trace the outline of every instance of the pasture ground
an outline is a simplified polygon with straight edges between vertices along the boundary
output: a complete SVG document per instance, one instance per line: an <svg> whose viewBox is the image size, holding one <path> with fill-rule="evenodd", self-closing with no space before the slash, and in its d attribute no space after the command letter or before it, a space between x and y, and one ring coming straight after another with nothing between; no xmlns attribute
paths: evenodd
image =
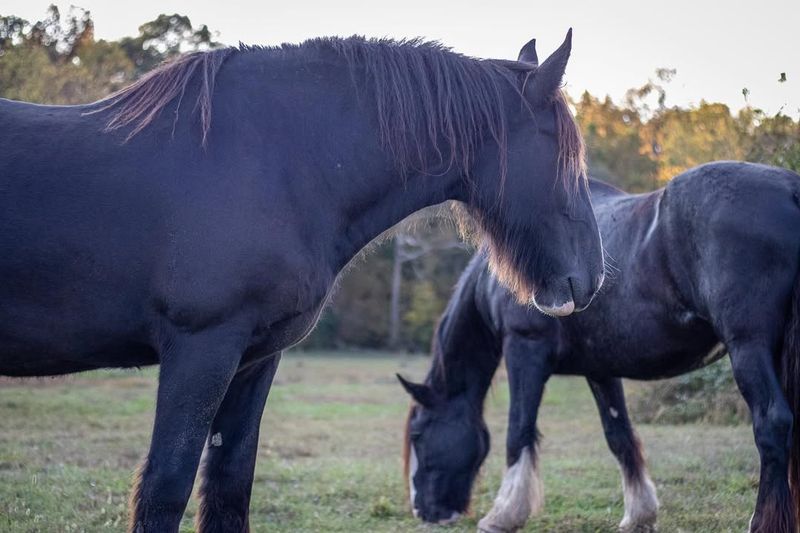
<svg viewBox="0 0 800 533"><path fill-rule="evenodd" d="M424 376L428 359L398 354L338 353L291 353L284 357L264 415L250 521L255 532L365 531L370 532L431 531L475 531L476 521L489 509L502 475L508 390L501 372L485 406L494 444L473 498L473 514L450 528L422 527L409 513L401 471L401 439L408 401L393 375L398 371L418 380ZM55 379L0 380L0 532L122 531L126 521L126 499L132 472L147 447L151 427L157 370L102 371ZM660 532L743 531L751 514L756 494L758 461L749 426L724 427L697 425L638 427L661 501ZM541 462L546 491L544 512L529 522L526 531L590 532L614 530L623 513L618 467L607 449L589 390L581 378L554 378L548 386L540 419L543 439ZM197 504L191 501L181 531L191 531ZM638 384L628 384L629 394L636 394Z"/></svg>

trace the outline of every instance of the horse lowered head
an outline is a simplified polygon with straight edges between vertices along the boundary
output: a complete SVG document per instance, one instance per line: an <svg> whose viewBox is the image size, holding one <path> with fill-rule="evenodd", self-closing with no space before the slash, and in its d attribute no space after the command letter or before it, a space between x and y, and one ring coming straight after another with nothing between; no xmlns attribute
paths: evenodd
<svg viewBox="0 0 800 533"><path fill-rule="evenodd" d="M445 524L453 522L466 512L469 505L471 489L480 467L489 451L489 434L480 409L473 406L466 394L445 398L428 385L413 383L398 375L400 382L414 400L406 425L405 454L405 466L411 506L415 516L427 522Z"/></svg>

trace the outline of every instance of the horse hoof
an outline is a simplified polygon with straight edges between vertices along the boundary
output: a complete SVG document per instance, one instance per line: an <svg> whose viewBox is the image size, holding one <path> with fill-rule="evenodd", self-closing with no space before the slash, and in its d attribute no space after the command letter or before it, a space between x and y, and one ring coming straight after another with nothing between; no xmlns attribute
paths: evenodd
<svg viewBox="0 0 800 533"><path fill-rule="evenodd" d="M619 526L619 533L655 533L657 529L655 521L651 522L637 523L632 523L628 521L624 520Z"/></svg>
<svg viewBox="0 0 800 533"><path fill-rule="evenodd" d="M511 528L499 525L493 522L487 517L485 517L479 521L477 529L478 533L513 533L519 529L515 527Z"/></svg>

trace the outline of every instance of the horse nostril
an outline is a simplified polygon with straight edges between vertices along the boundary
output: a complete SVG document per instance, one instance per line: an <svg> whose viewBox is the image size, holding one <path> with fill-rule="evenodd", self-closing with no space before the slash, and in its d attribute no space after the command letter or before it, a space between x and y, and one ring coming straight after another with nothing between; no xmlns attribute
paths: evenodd
<svg viewBox="0 0 800 533"><path fill-rule="evenodd" d="M568 280L576 310L580 311L587 307L599 287L599 283L597 287L591 286L590 288L590 283L581 283L576 277L569 277ZM595 279L591 285L593 285L599 281L602 282L602 280Z"/></svg>
<svg viewBox="0 0 800 533"><path fill-rule="evenodd" d="M568 280L573 301L579 304L580 300L577 284L574 277L570 276Z"/></svg>

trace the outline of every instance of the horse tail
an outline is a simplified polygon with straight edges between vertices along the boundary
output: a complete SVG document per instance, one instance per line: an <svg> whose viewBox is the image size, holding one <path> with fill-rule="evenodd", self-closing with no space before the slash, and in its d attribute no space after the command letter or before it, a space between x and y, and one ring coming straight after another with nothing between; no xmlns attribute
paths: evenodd
<svg viewBox="0 0 800 533"><path fill-rule="evenodd" d="M789 461L789 482L793 509L796 517L800 511L800 351L800 273L795 278L792 291L790 308L786 320L782 351L780 355L780 372L783 390L790 408L793 414L793 419Z"/></svg>

